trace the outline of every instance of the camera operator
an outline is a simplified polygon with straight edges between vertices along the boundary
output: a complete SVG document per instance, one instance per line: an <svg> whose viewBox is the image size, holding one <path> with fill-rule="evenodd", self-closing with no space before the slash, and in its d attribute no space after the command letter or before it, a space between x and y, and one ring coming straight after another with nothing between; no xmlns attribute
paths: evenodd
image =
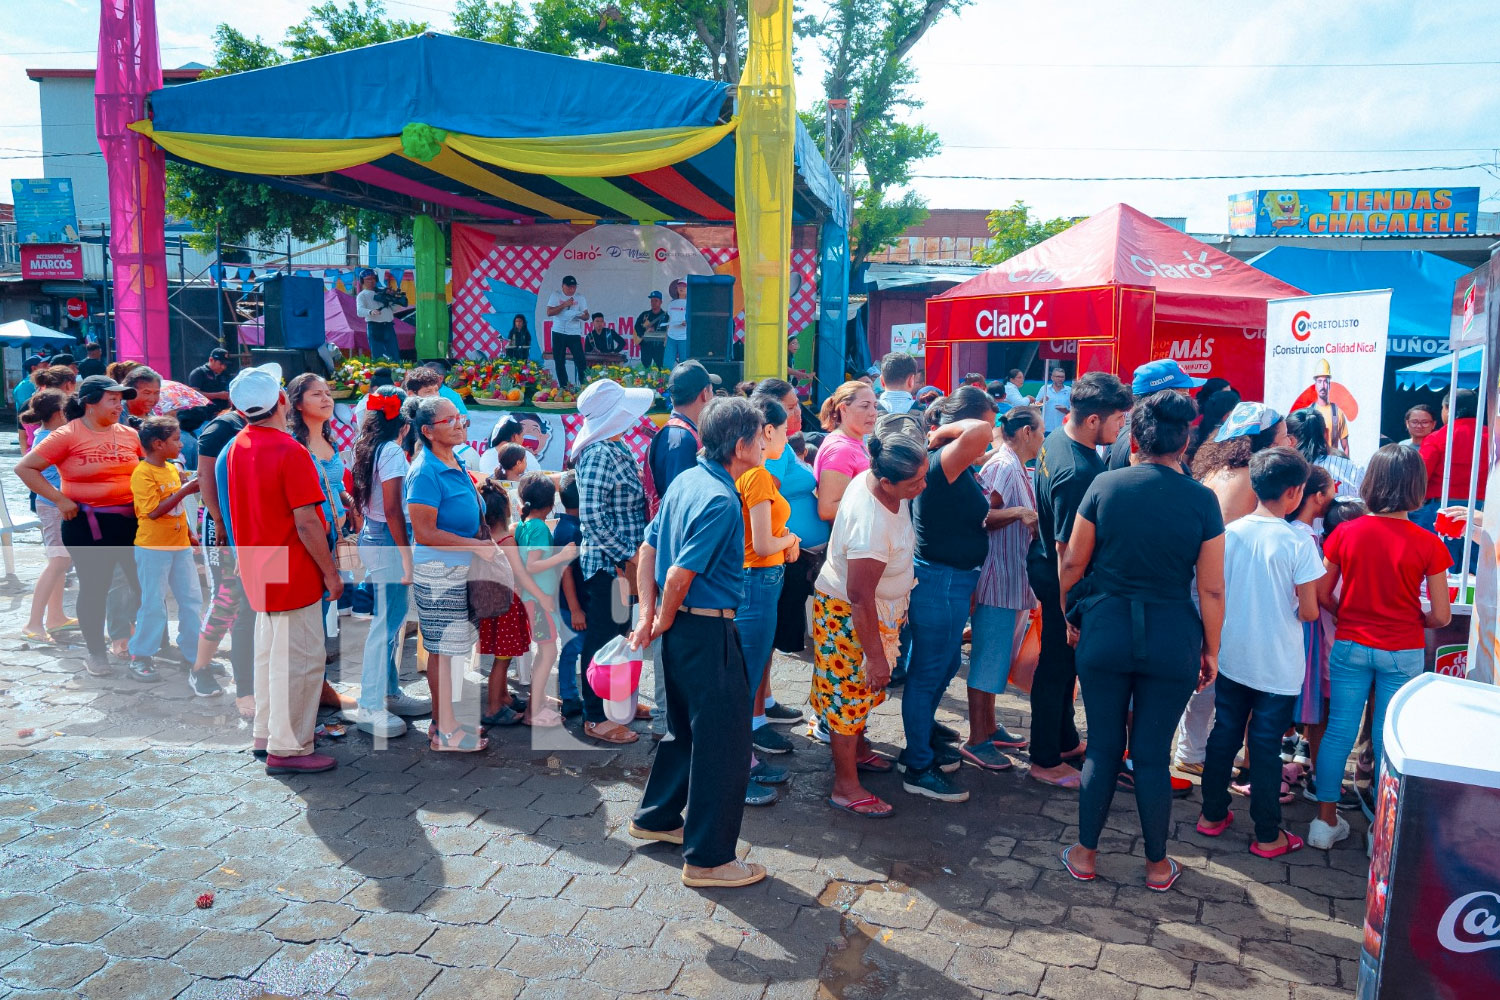
<svg viewBox="0 0 1500 1000"><path fill-rule="evenodd" d="M377 287L377 276L372 269L366 268L360 272L360 289L356 299L357 315L367 322L367 334L372 358L399 361L400 353L394 326L395 315L389 293Z"/></svg>

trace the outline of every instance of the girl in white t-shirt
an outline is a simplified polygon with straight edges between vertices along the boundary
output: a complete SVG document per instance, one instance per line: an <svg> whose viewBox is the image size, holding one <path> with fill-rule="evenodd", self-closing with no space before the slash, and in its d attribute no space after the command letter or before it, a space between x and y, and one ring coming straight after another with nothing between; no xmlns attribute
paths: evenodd
<svg viewBox="0 0 1500 1000"><path fill-rule="evenodd" d="M402 445L410 424L403 408L408 394L392 385L375 389L367 398L366 411L353 452L353 498L363 517L358 550L373 592L373 615L363 653L359 702L351 720L361 730L386 738L402 735L407 727L400 716L421 716L432 709L429 700L403 695L399 685L397 658L408 609L413 564L402 494L409 461Z"/></svg>
<svg viewBox="0 0 1500 1000"><path fill-rule="evenodd" d="M893 808L861 785L858 772L889 772L893 763L873 750L864 735L869 712L884 701L913 584L915 535L908 504L926 485L927 454L924 442L900 433L869 439L870 470L853 477L841 500L828 543L825 563L815 582L813 637L815 662L810 703L831 734L835 774L830 806L862 816L886 817Z"/></svg>
<svg viewBox="0 0 1500 1000"><path fill-rule="evenodd" d="M687 341L688 337L685 296L686 292L686 282L681 279L674 279L668 287L669 301L666 307L668 315L667 336L664 352L663 367L669 371L677 364L689 358Z"/></svg>

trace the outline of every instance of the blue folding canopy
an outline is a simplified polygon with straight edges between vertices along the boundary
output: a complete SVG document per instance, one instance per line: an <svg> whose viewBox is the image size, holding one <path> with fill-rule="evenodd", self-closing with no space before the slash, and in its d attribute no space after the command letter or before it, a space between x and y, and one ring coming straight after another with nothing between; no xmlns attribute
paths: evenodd
<svg viewBox="0 0 1500 1000"><path fill-rule="evenodd" d="M1280 246L1249 260L1251 265L1312 294L1392 288L1388 353L1392 356L1429 357L1446 353L1455 284L1470 268L1424 251L1339 251Z"/></svg>
<svg viewBox="0 0 1500 1000"><path fill-rule="evenodd" d="M1405 389L1417 389L1421 388L1439 390L1446 388L1451 382L1453 355L1448 353L1396 370L1396 386ZM1478 388L1481 371L1482 347L1477 345L1464 349L1459 356L1459 389L1474 389Z"/></svg>

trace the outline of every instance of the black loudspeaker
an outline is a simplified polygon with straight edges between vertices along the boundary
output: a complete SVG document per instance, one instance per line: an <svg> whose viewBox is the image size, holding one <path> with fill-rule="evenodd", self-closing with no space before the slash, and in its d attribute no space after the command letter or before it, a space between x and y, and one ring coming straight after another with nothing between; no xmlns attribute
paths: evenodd
<svg viewBox="0 0 1500 1000"><path fill-rule="evenodd" d="M706 359L700 361L710 375L717 375L721 380L721 388L732 395L737 384L744 379L744 367L743 362Z"/></svg>
<svg viewBox="0 0 1500 1000"><path fill-rule="evenodd" d="M734 278L727 275L689 275L686 279L686 314L689 356L704 362L729 359L733 353Z"/></svg>
<svg viewBox="0 0 1500 1000"><path fill-rule="evenodd" d="M320 278L277 274L266 277L263 284L264 324L264 347L298 350L314 350L325 343L324 293L323 284Z"/></svg>
<svg viewBox="0 0 1500 1000"><path fill-rule="evenodd" d="M281 367L284 381L289 382L298 375L309 372L325 377L330 374L326 365L316 350L298 350L282 348L253 348L249 349L252 366L258 366L268 363L276 363Z"/></svg>

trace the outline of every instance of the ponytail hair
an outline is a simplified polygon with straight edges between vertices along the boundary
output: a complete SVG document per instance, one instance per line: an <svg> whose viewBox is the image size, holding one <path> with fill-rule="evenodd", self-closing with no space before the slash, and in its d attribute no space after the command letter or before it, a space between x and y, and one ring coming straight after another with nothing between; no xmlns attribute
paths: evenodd
<svg viewBox="0 0 1500 1000"><path fill-rule="evenodd" d="M64 410L68 398L58 389L48 388L36 391L28 402L25 409L18 415L18 421L25 425L43 425Z"/></svg>
<svg viewBox="0 0 1500 1000"><path fill-rule="evenodd" d="M521 516L524 518L537 510L550 512L553 508L556 496L556 488L550 477L545 472L531 472L523 475L518 485L518 495L521 502Z"/></svg>
<svg viewBox="0 0 1500 1000"><path fill-rule="evenodd" d="M66 419L70 421L80 419L84 416L85 406L76 392L68 396L63 412Z"/></svg>
<svg viewBox="0 0 1500 1000"><path fill-rule="evenodd" d="M841 384L823 403L819 413L820 423L825 431L832 431L840 426L842 418L839 409L851 403L859 391L871 388L865 382L849 381Z"/></svg>
<svg viewBox="0 0 1500 1000"><path fill-rule="evenodd" d="M925 443L909 434L897 432L884 435L872 435L866 443L871 460L870 470L876 477L893 483L906 481L925 470L928 460L928 454Z"/></svg>

